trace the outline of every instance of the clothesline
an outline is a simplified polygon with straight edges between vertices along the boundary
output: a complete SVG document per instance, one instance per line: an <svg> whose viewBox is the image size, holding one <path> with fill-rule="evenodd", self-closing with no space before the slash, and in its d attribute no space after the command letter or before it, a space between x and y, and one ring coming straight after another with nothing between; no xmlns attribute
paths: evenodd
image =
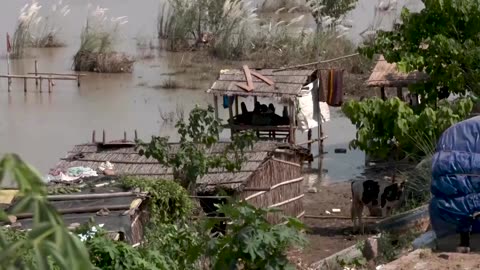
<svg viewBox="0 0 480 270"><path fill-rule="evenodd" d="M313 62L305 64L296 65L278 69L272 71L274 72L285 71L283 70L293 69L301 67L313 66L314 65L323 64L332 62L336 61L341 60L359 55L359 53L354 53L356 54L352 54L339 57L325 60Z"/></svg>

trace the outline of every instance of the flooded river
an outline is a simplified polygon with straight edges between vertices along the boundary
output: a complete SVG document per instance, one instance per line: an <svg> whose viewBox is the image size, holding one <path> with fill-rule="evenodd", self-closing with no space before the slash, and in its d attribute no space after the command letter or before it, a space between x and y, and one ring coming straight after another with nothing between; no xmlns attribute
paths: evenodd
<svg viewBox="0 0 480 270"><path fill-rule="evenodd" d="M196 104L203 105L209 104L213 98L204 92L214 82L196 80L186 74L176 80L191 80L196 89L192 90L184 89L167 90L156 87L171 74L175 72L182 55L160 51L155 58L136 61L133 74L90 74L82 80L80 89L71 81L57 81L52 93L40 92L36 89L33 81L28 84L28 92L24 93L23 81L13 80L11 93L7 92L7 80L0 79L0 154L14 151L45 174L75 144L87 142L91 139L92 130L97 130L97 138L104 129L107 135L107 140L121 138L125 130L132 139L135 128L141 138L147 139L154 134L168 135L175 139L177 134L172 126L163 124L161 112L174 112L179 108L186 113ZM24 59L11 61L11 74L25 74L34 70L34 61L38 60L40 72L71 72L72 58L78 48L80 32L87 14L87 2L83 0L70 0L71 13L62 21L62 39L67 42L68 47L55 49L32 49ZM343 118L338 110L332 110L332 121L325 124L325 133L329 136L325 143L328 153L324 159L324 168L327 172L325 179L333 182L346 180L362 172L365 156L359 151L351 151L347 154L334 154L334 148L348 148L348 142L354 137L355 129L347 119ZM157 12L160 5L160 0L142 0L141 2L132 0L102 0L93 2L107 8L112 16L128 16L128 22L121 31L121 48L131 53L136 53L135 37L154 37ZM4 33L9 32L12 36L20 8L28 1L6 0L0 10L0 56L0 74L7 74ZM45 8L49 8L54 1L39 1ZM220 116L225 119L227 111L222 109Z"/></svg>

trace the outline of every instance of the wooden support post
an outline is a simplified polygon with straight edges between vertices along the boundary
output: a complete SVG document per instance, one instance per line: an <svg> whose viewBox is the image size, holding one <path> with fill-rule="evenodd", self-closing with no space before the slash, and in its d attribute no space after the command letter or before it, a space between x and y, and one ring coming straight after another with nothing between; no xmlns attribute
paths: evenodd
<svg viewBox="0 0 480 270"><path fill-rule="evenodd" d="M239 107L238 100L239 96L234 96L235 100L235 115L239 115Z"/></svg>
<svg viewBox="0 0 480 270"><path fill-rule="evenodd" d="M136 129L135 128L134 135L135 141L139 140L138 139L138 134Z"/></svg>
<svg viewBox="0 0 480 270"><path fill-rule="evenodd" d="M48 93L51 93L52 91L52 83L51 78L48 78Z"/></svg>
<svg viewBox="0 0 480 270"><path fill-rule="evenodd" d="M289 132L289 143L295 144L294 134L294 130L293 125L294 127L293 110L293 101L290 101L288 106L289 116L289 127L290 125Z"/></svg>
<svg viewBox="0 0 480 270"><path fill-rule="evenodd" d="M27 78L24 78L24 91L26 94L27 90Z"/></svg>
<svg viewBox="0 0 480 270"><path fill-rule="evenodd" d="M218 104L218 97L215 93L213 98L214 100L214 102L215 116L217 120L219 119Z"/></svg>
<svg viewBox="0 0 480 270"><path fill-rule="evenodd" d="M42 77L40 77L39 82L39 88L40 94L42 91L42 81L43 81Z"/></svg>
<svg viewBox="0 0 480 270"><path fill-rule="evenodd" d="M400 100L404 101L403 96L403 94L402 87L397 87L397 96Z"/></svg>
<svg viewBox="0 0 480 270"><path fill-rule="evenodd" d="M77 85L79 88L81 84L80 83L80 75L77 75Z"/></svg>
<svg viewBox="0 0 480 270"><path fill-rule="evenodd" d="M34 62L34 66L35 76L38 76L38 63L36 59ZM36 86L38 86L38 78L36 78L35 81Z"/></svg>
<svg viewBox="0 0 480 270"><path fill-rule="evenodd" d="M319 106L318 111L319 112L317 117L318 127L318 132L317 136L318 140L318 178L320 181L322 180L323 160L324 147L323 142L324 135L323 130L322 119L322 115L320 105L320 103L318 102L322 101L325 96L324 93L323 84L320 67L318 67L317 73L317 77L319 80L319 85L318 92L319 90L319 95L318 95L320 100L316 101L317 102L316 106Z"/></svg>
<svg viewBox="0 0 480 270"><path fill-rule="evenodd" d="M312 138L312 129L309 129L308 131L307 138L309 142L307 147L308 147L309 152L311 153L312 147L312 142L311 144ZM312 162L310 160L308 163L308 167L310 170L312 166ZM321 143L320 140L319 143Z"/></svg>
<svg viewBox="0 0 480 270"><path fill-rule="evenodd" d="M230 104L230 99L228 99L229 101L228 107L229 111L229 123L232 124L233 124L233 107L232 105L234 104ZM235 131L233 128L230 128L231 132L231 138L233 138L233 135Z"/></svg>
<svg viewBox="0 0 480 270"><path fill-rule="evenodd" d="M93 130L92 135L92 143L96 143L96 132L97 131Z"/></svg>
<svg viewBox="0 0 480 270"><path fill-rule="evenodd" d="M102 139L103 144L107 143L106 142L106 139L105 130L103 130Z"/></svg>
<svg viewBox="0 0 480 270"><path fill-rule="evenodd" d="M382 100L386 100L386 97L385 88L383 87L380 88L381 92L381 96Z"/></svg>
<svg viewBox="0 0 480 270"><path fill-rule="evenodd" d="M125 130L124 133L124 141L127 141L127 134Z"/></svg>

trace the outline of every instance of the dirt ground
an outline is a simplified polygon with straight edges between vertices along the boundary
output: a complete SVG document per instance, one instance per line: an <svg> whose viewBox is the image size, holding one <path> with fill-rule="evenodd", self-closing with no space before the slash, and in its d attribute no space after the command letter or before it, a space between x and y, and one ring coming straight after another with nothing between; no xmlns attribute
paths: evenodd
<svg viewBox="0 0 480 270"><path fill-rule="evenodd" d="M416 269L429 270L435 270L440 269L444 270L449 269L480 269L480 254L441 253L436 253L426 249L417 250L390 263L378 268L382 270L412 270Z"/></svg>
<svg viewBox="0 0 480 270"><path fill-rule="evenodd" d="M360 240L366 239L368 235L352 235L352 223L350 219L350 205L351 199L350 182L317 187L318 193L307 193L304 200L305 213L309 216L317 216L326 217L334 215L349 217L346 219L321 219L305 218L304 222L308 228L308 236L309 244L302 252L301 257L304 263L310 264L320 260L355 244ZM332 208L340 209L340 213L333 213ZM332 214L326 214L327 210Z"/></svg>

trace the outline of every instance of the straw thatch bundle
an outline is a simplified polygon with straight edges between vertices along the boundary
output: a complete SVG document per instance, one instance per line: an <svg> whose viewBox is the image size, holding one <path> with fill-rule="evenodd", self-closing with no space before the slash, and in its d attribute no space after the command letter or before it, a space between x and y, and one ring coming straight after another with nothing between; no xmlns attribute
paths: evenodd
<svg viewBox="0 0 480 270"><path fill-rule="evenodd" d="M124 53L114 52L102 53L86 51L78 51L74 57L74 61L73 65L75 71L84 71L106 73L131 73L133 70L134 59L130 57Z"/></svg>

